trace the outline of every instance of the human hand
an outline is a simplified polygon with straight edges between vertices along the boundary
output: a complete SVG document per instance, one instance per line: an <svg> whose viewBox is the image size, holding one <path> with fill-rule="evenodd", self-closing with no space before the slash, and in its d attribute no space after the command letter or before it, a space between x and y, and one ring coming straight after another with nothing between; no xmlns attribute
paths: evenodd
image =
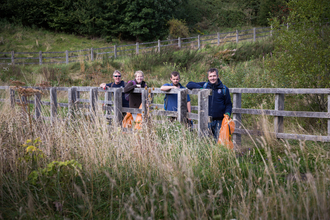
<svg viewBox="0 0 330 220"><path fill-rule="evenodd" d="M106 89L106 83L101 83L100 86L101 88Z"/></svg>

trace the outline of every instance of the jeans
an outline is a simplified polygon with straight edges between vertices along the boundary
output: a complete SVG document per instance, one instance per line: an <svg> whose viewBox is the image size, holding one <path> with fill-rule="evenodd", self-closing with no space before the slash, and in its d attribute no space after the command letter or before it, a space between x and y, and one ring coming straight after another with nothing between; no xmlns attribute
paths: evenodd
<svg viewBox="0 0 330 220"><path fill-rule="evenodd" d="M216 139L214 140L217 141L219 136L219 132L222 124L222 120L213 120L212 122L208 123L208 127L211 133L210 135L214 135L212 136Z"/></svg>

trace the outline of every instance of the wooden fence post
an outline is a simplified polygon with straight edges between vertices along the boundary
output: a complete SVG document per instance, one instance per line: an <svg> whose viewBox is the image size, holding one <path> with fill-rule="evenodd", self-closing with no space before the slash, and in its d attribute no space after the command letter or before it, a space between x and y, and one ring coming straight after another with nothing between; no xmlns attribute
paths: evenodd
<svg viewBox="0 0 330 220"><path fill-rule="evenodd" d="M270 36L272 37L273 33L273 28L271 24Z"/></svg>
<svg viewBox="0 0 330 220"><path fill-rule="evenodd" d="M187 118L187 98L188 90L186 89L180 89L180 91L178 93L178 116L177 120L181 123L185 123Z"/></svg>
<svg viewBox="0 0 330 220"><path fill-rule="evenodd" d="M181 39L182 38L178 37L178 46L180 50L181 48Z"/></svg>
<svg viewBox="0 0 330 220"><path fill-rule="evenodd" d="M15 96L15 90L14 89L10 89L10 98L11 108L15 108L16 103Z"/></svg>
<svg viewBox="0 0 330 220"><path fill-rule="evenodd" d="M237 29L236 31L236 43L240 42L239 41L239 34Z"/></svg>
<svg viewBox="0 0 330 220"><path fill-rule="evenodd" d="M200 35L198 35L198 49L200 49L201 45L200 39Z"/></svg>
<svg viewBox="0 0 330 220"><path fill-rule="evenodd" d="M122 122L122 96L123 88L117 88L114 92L114 123L118 126L120 126Z"/></svg>
<svg viewBox="0 0 330 220"><path fill-rule="evenodd" d="M57 116L57 104L58 106L57 99L57 89L56 87L52 87L50 90L50 111L51 121L53 122L54 120Z"/></svg>
<svg viewBox="0 0 330 220"><path fill-rule="evenodd" d="M91 61L94 61L94 51L92 46L91 51Z"/></svg>
<svg viewBox="0 0 330 220"><path fill-rule="evenodd" d="M77 99L76 95L77 89L76 87L70 87L72 88L68 89L68 106L69 112L68 110L69 117L73 117L72 116L74 112L75 106L75 102L76 104Z"/></svg>
<svg viewBox="0 0 330 220"><path fill-rule="evenodd" d="M90 112L92 113L96 113L97 108L97 104L98 96L97 88L91 88L90 91Z"/></svg>
<svg viewBox="0 0 330 220"><path fill-rule="evenodd" d="M34 97L35 113L35 118L38 119L40 118L41 114L41 93L36 93Z"/></svg>
<svg viewBox="0 0 330 220"><path fill-rule="evenodd" d="M208 100L209 100L210 91L208 90L202 90L198 92L198 136L200 137L209 135L208 134L208 121L209 123L208 116L208 112L209 104Z"/></svg>
<svg viewBox="0 0 330 220"><path fill-rule="evenodd" d="M161 48L161 43L159 39L158 41L158 52L160 52Z"/></svg>
<svg viewBox="0 0 330 220"><path fill-rule="evenodd" d="M328 95L328 113L330 113L330 95ZM330 119L328 119L328 136L330 136Z"/></svg>
<svg viewBox="0 0 330 220"><path fill-rule="evenodd" d="M147 89L143 89L141 94L142 102L142 116L143 120L145 120L147 115L147 99L148 91Z"/></svg>
<svg viewBox="0 0 330 220"><path fill-rule="evenodd" d="M39 51L39 65L42 65L42 51Z"/></svg>
<svg viewBox="0 0 330 220"><path fill-rule="evenodd" d="M236 109L241 108L241 93L234 93L233 96L233 109ZM233 119L235 123L235 127L240 129L242 127L241 124L241 114L239 113L233 113ZM232 135L233 139L233 143L237 146L241 146L241 134L237 133L235 133Z"/></svg>
<svg viewBox="0 0 330 220"><path fill-rule="evenodd" d="M117 58L117 45L114 45L114 57Z"/></svg>
<svg viewBox="0 0 330 220"><path fill-rule="evenodd" d="M220 34L221 33L217 32L217 44L219 47L220 43Z"/></svg>
<svg viewBox="0 0 330 220"><path fill-rule="evenodd" d="M283 116L275 116L274 119L274 126L276 136L277 134L278 133L283 133L284 129L283 118ZM275 111L279 111L284 110L284 94L276 94L275 97Z"/></svg>
<svg viewBox="0 0 330 220"><path fill-rule="evenodd" d="M69 57L68 50L65 51L66 57L66 64L70 63L69 62Z"/></svg>
<svg viewBox="0 0 330 220"><path fill-rule="evenodd" d="M136 42L136 53L138 56L139 52L139 42Z"/></svg>
<svg viewBox="0 0 330 220"><path fill-rule="evenodd" d="M11 65L15 65L14 55L14 51L11 51Z"/></svg>
<svg viewBox="0 0 330 220"><path fill-rule="evenodd" d="M256 28L253 28L253 42L257 41L256 40Z"/></svg>

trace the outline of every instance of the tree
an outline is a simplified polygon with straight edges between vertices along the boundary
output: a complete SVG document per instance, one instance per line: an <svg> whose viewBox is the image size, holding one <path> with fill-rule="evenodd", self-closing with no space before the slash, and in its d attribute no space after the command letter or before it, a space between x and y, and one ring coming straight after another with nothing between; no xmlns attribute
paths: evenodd
<svg viewBox="0 0 330 220"><path fill-rule="evenodd" d="M276 30L274 33L275 48L274 53L276 59L272 59L269 66L273 73L278 87L309 88L328 88L330 81L330 73L329 69L330 59L330 32L329 25L325 25L330 17L329 2L326 0L290 0L287 5L291 12L285 21L288 25L281 26L279 19L275 18L270 22ZM326 102L318 97L320 104Z"/></svg>

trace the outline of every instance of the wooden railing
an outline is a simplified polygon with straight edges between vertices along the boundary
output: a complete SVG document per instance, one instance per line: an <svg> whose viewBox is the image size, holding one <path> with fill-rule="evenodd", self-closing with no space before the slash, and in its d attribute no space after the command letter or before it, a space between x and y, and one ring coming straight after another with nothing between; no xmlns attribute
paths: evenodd
<svg viewBox="0 0 330 220"><path fill-rule="evenodd" d="M198 49L206 45L218 45L230 42L238 43L242 41L250 40L255 41L259 38L264 38L272 35L272 31L271 27L258 27L260 28L255 28L243 30L238 30L231 32L219 33L207 35L201 35L185 38L181 38L166 40L160 40L152 42L147 42L124 45L117 45L101 48L86 48L81 50L69 51L70 50L52 52L48 51L30 52L16 52L12 51L4 52L0 52L0 60L4 60L1 64L6 64L10 65L19 64L37 64L41 65L46 64L63 63L67 64L72 62L93 61L98 59L111 58L111 57L116 58L123 56L136 55L141 53L160 52L163 47L175 47L179 49L187 48Z"/></svg>
<svg viewBox="0 0 330 220"><path fill-rule="evenodd" d="M242 114L263 115L267 115L274 116L274 131L269 131L278 138L285 139L308 140L326 142L330 142L330 89L292 89L270 88L231 88L228 90L232 93L233 103L233 107L232 116L236 123L236 128L233 137L234 144L241 145L241 135L249 133L261 134L261 131L242 129ZM41 118L48 119L52 121L57 118L57 107L64 107L69 109L68 113L69 117L73 111L78 108L89 108L89 114L95 114L102 103L102 109L107 112L104 116L113 120L116 124L120 125L122 120L122 112L141 113L144 117L148 112L148 95L159 94L178 94L178 111L167 111L161 110L164 104L159 104L149 103L152 110L148 114L163 116L176 117L178 121L183 122L188 118L198 121L197 128L199 136L207 135L208 131L208 123L211 119L208 115L208 97L211 93L211 90L201 89L187 90L189 89L177 89L166 92L162 91L158 88L143 89L139 88L134 89L133 93L141 93L142 99L142 109L128 108L122 107L122 100L123 88L111 88L104 90L98 87L61 87L43 88L33 87L42 90L49 90L49 101L42 101L40 95L37 95L28 103L35 104L35 118ZM328 112L289 111L284 111L284 101L285 95L294 95L305 94L319 94L328 95ZM321 118L328 119L328 129L327 136L312 135L294 134L284 133L284 117ZM255 109L241 109L242 93L271 94L275 94L275 98L274 102L275 106L275 110ZM187 95L198 95L198 106L192 106L192 110L197 111L197 113L188 113L186 104L187 100ZM14 107L16 102L21 101L16 98L15 91L7 86L0 86L0 90L8 90L10 94L10 98L11 106ZM59 103L57 97L59 91L67 91L67 103ZM50 117L43 117L41 113L41 105L46 105L50 106ZM89 99L82 99L80 94L88 92ZM104 95L104 100L99 99L101 93Z"/></svg>
<svg viewBox="0 0 330 220"><path fill-rule="evenodd" d="M265 88L231 88L229 89L233 96L233 118L236 122L235 135L232 137L238 146L241 142L241 134L254 133L260 134L260 131L242 129L240 123L242 120L242 114L267 115L274 116L274 131L269 133L273 133L277 138L286 139L306 140L328 142L330 141L330 89L299 89ZM284 105L285 95L298 95L300 94L319 94L328 95L328 112L320 112L298 111L284 111ZM284 117L316 118L321 118L328 119L327 136L312 135L294 134L284 133ZM275 94L275 110L253 109L245 109L241 108L242 93L272 94Z"/></svg>
<svg viewBox="0 0 330 220"><path fill-rule="evenodd" d="M43 101L40 94L34 96L34 101L27 101L25 97L19 99L14 89L7 86L0 86L0 90L9 89L11 106L15 107L15 103L23 101L35 105L35 118L41 118L53 121L58 117L58 107L68 108L68 117L70 117L75 110L81 108L88 108L89 110L88 114L92 115L98 113L98 109L102 104L102 110L106 111L104 116L113 120L117 125L121 124L123 112L138 113L142 114L143 118L148 114L148 107L150 104L149 113L150 115L154 115L176 117L179 122L184 122L187 117L198 121L197 128L199 135L201 136L206 134L208 129L208 123L211 119L208 115L208 97L210 94L211 90L199 90L177 89L166 92L162 91L158 88L150 88L146 89L142 88L135 88L133 93L141 93L142 99L142 109L130 108L122 107L122 100L123 88L108 88L106 91L98 87L52 87L48 88L32 87L32 88L49 91L49 101ZM158 104L148 103L148 95L152 96L154 94L178 94L178 111L170 111L158 110L162 108ZM197 113L187 113L187 94L198 96L198 106L192 107L199 112ZM67 103L58 103L57 93L60 91L67 91ZM41 105L50 106L50 117L44 117L41 113ZM89 92L88 99L82 99L81 96L85 92ZM99 99L100 94L104 94L104 100ZM1 101L5 101L3 98Z"/></svg>

